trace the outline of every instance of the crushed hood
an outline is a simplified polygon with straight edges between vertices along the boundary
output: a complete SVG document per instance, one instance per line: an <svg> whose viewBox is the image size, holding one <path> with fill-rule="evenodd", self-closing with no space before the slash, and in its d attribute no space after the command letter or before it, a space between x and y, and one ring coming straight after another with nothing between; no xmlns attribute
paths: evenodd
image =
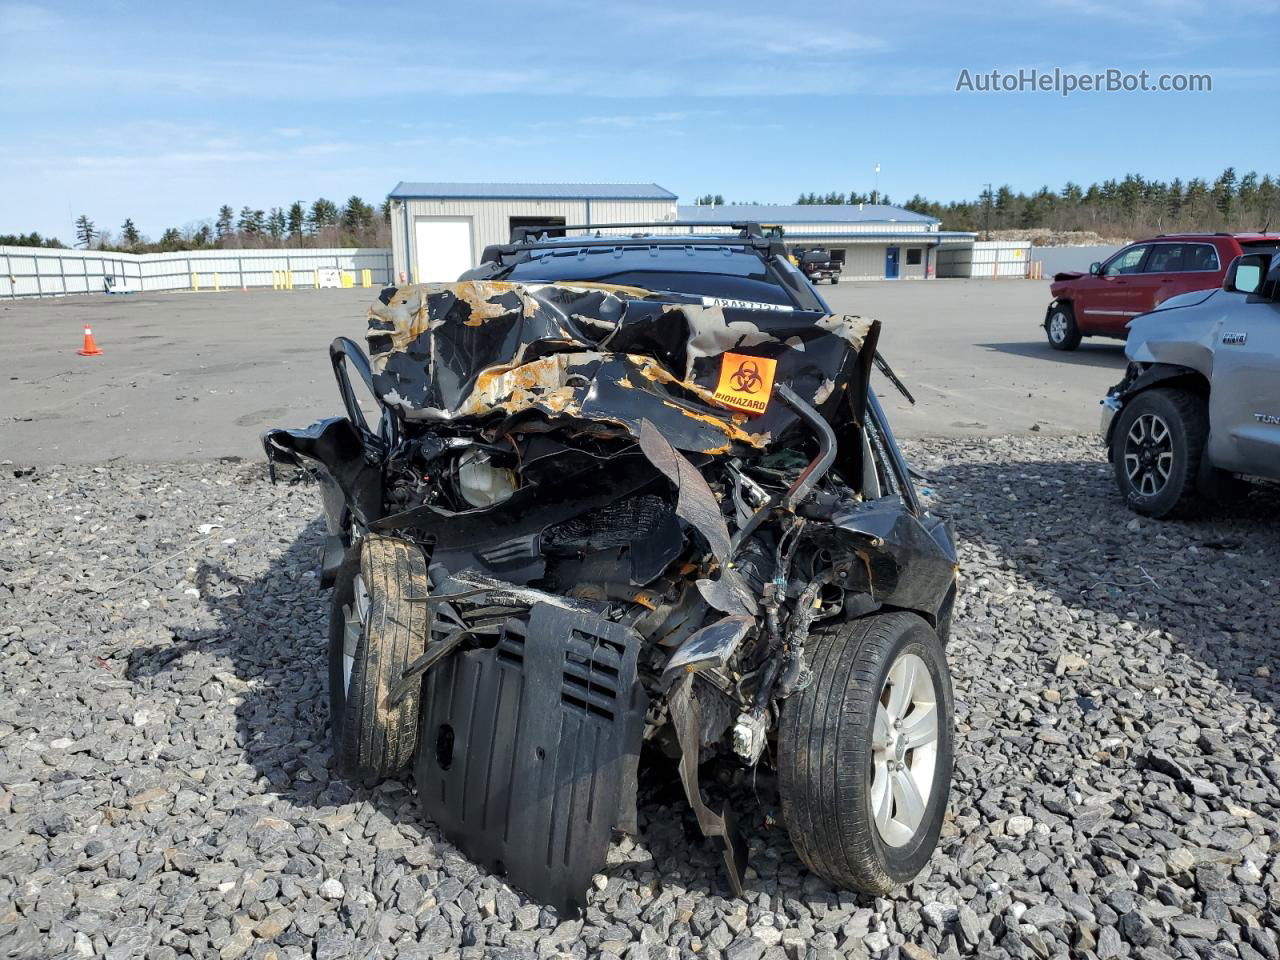
<svg viewBox="0 0 1280 960"><path fill-rule="evenodd" d="M764 448L797 423L794 412L769 397L769 381L785 383L829 419L847 389L857 355L874 321L809 311L707 306L700 299L627 287L587 284L524 284L488 281L416 285L386 290L369 312L368 344L375 392L408 421L470 423L501 433L540 431L570 425L604 436L639 438L643 421L653 422L676 449L713 454ZM723 383L724 363L754 362L750 376L737 381L758 392L760 412L731 409L714 398ZM755 377L757 368L773 374Z"/></svg>

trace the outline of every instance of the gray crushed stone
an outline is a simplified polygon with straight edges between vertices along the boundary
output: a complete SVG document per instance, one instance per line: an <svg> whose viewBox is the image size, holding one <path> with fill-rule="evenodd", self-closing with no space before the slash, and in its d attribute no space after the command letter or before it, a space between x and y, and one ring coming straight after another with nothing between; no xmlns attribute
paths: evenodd
<svg viewBox="0 0 1280 960"><path fill-rule="evenodd" d="M269 487L259 466L236 463L78 468L4 466L0 497L0 956L197 959L585 957L799 960L840 957L1216 957L1280 960L1280 759L1277 755L1280 657L1280 515L1273 489L1193 524L1140 521L1120 505L1093 439L1032 438L908 443L927 501L957 524L964 578L950 651L959 728L951 809L931 867L895 898L868 898L834 889L803 869L771 812L742 808L752 837L748 896L728 897L718 857L665 783L644 792L639 838L616 841L583 917L559 917L468 862L421 817L408 781L367 787L338 780L329 768L324 670L325 598L316 588L315 559L321 533L314 487Z"/></svg>

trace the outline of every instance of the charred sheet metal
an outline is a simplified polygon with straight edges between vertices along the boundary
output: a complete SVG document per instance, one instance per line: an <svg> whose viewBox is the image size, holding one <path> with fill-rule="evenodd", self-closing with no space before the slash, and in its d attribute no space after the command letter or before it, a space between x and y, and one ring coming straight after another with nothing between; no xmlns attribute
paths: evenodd
<svg viewBox="0 0 1280 960"><path fill-rule="evenodd" d="M736 651L742 641L756 625L755 617L738 615L725 617L700 629L687 638L672 654L664 668L659 686L665 690L682 675L716 667L724 667Z"/></svg>
<svg viewBox="0 0 1280 960"><path fill-rule="evenodd" d="M719 504L705 479L690 461L676 450L648 420L641 422L640 446L643 453L656 468L674 484L678 492L676 513L702 535L721 572L717 580L703 579L698 581L699 590L708 603L726 613L752 615L756 613L757 605L751 591L739 573L729 564L732 548L730 535Z"/></svg>
<svg viewBox="0 0 1280 960"><path fill-rule="evenodd" d="M687 801L693 810L702 833L719 844L726 864L727 878L735 896L743 896L748 847L737 829L732 812L726 803L717 813L703 798L698 771L701 757L701 734L703 723L701 702L693 691L693 675L686 674L676 681L668 696L668 705L681 753L679 770Z"/></svg>
<svg viewBox="0 0 1280 960"><path fill-rule="evenodd" d="M404 287L371 307L368 337L375 389L381 400L409 421L483 424L498 433L518 430L530 414L545 421L574 423L608 436L638 437L641 419L651 420L677 449L717 453L761 448L796 422L793 412L773 403L758 417L719 408L712 398L725 351L737 349L776 361L777 375L810 402L830 403L832 381L839 380L870 327L870 321L799 311L786 312L706 306L698 298L649 294L630 288L472 281Z"/></svg>

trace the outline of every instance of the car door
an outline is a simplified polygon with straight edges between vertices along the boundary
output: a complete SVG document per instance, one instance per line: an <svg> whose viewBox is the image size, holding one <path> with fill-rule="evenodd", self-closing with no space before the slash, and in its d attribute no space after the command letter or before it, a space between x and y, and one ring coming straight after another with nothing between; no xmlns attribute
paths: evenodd
<svg viewBox="0 0 1280 960"><path fill-rule="evenodd" d="M1205 242L1154 243L1153 249L1144 266L1144 275L1149 274L1158 281L1153 288L1152 309L1171 297L1183 293L1217 288L1222 284L1224 267L1215 244Z"/></svg>
<svg viewBox="0 0 1280 960"><path fill-rule="evenodd" d="M1120 251L1104 263L1098 275L1092 277L1085 287L1085 294L1076 305L1077 317L1086 332L1124 336L1125 323L1132 317L1141 311L1142 268L1152 244L1135 244Z"/></svg>
<svg viewBox="0 0 1280 960"><path fill-rule="evenodd" d="M1270 297L1235 292L1227 294L1224 312L1212 338L1214 355L1210 399L1210 436L1208 448L1213 465L1223 469L1280 479L1280 304ZM1269 282L1261 287L1274 297L1280 287L1280 267L1270 273Z"/></svg>
<svg viewBox="0 0 1280 960"><path fill-rule="evenodd" d="M1124 326L1133 314L1126 315L1125 297L1129 292L1129 280L1141 270L1151 243L1135 243L1116 252L1104 263L1095 275L1084 276L1075 282L1075 319L1083 333L1112 335L1112 337L1124 337Z"/></svg>
<svg viewBox="0 0 1280 960"><path fill-rule="evenodd" d="M1144 282L1137 290L1145 300L1143 312L1154 309L1162 302L1179 293L1186 292L1191 288L1186 284L1182 273L1184 258L1189 245L1181 243L1154 243L1144 263L1142 278Z"/></svg>

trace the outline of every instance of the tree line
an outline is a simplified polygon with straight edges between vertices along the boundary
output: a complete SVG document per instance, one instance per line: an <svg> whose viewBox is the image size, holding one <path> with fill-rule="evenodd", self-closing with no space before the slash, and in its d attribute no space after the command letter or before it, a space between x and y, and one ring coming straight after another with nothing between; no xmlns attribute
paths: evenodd
<svg viewBox="0 0 1280 960"><path fill-rule="evenodd" d="M1182 231L1250 231L1280 228L1280 179L1251 171L1240 176L1229 166L1217 178L1162 181L1133 174L1084 186L1070 181L1054 192L1047 185L1032 193L1016 192L1008 185L983 190L976 199L940 202L917 193L901 205L912 211L939 218L947 229L978 232L1013 229L1040 229L1058 232L1090 231L1109 237L1132 237ZM354 195L341 206L322 197L309 204L300 201L267 210L223 205L214 218L167 229L155 241L141 233L129 218L114 232L102 230L85 214L74 223L77 246L138 253L220 248L389 246L389 201L376 208ZM892 204L886 193L801 193L797 204ZM0 234L0 245L63 247L58 238L29 234ZM735 206L719 194L709 193L695 198L702 205Z"/></svg>
<svg viewBox="0 0 1280 960"><path fill-rule="evenodd" d="M1044 229L1054 231L1090 231L1112 237L1137 237L1171 232L1254 231L1280 227L1280 179L1253 171L1240 175L1230 166L1215 179L1193 178L1164 181L1133 174L1084 186L1070 181L1055 192L1046 185L1031 193L1016 192L1008 185L983 190L976 199L942 203L916 194L901 205L911 211L937 217L947 229L978 232L1011 229ZM796 203L890 203L889 197L855 193L802 194Z"/></svg>
<svg viewBox="0 0 1280 960"><path fill-rule="evenodd" d="M377 208L353 195L342 206L322 197L309 204L301 201L265 210L242 206L238 215L230 204L221 206L216 217L190 223L181 228L170 227L154 240L142 233L131 218L125 218L118 231L100 230L88 214L81 214L74 223L76 247L116 252L145 253L209 249L228 249L286 247L389 247L389 200ZM31 234L0 234L0 245L63 247L57 239Z"/></svg>

